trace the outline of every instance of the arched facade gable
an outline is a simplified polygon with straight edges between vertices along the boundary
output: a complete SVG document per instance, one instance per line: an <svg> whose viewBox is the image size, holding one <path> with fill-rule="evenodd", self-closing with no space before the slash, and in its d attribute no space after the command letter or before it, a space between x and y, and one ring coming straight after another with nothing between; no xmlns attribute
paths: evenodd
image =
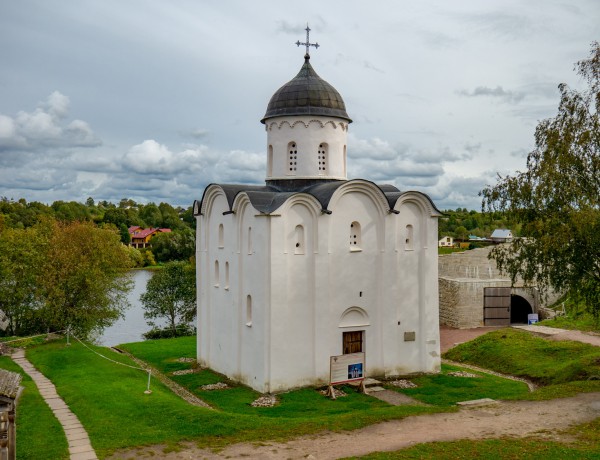
<svg viewBox="0 0 600 460"><path fill-rule="evenodd" d="M227 199L226 195L224 191L220 185L216 184L211 184L205 189L204 194L202 198L200 212L201 215L208 216L212 212L212 208L217 197L222 196Z"/></svg>
<svg viewBox="0 0 600 460"><path fill-rule="evenodd" d="M241 193L236 196L232 208L237 219L236 221L237 229L237 251L240 252L243 250L242 246L244 239L245 241L248 224L247 220L245 218L247 207L251 207L251 203L246 193Z"/></svg>
<svg viewBox="0 0 600 460"><path fill-rule="evenodd" d="M348 327L361 327L370 325L370 320L368 315L366 311L361 308L356 306L352 306L344 311L340 317L339 326L337 326L341 328Z"/></svg>
<svg viewBox="0 0 600 460"><path fill-rule="evenodd" d="M305 231L307 235L310 231L310 241L312 241L312 251L317 254L318 250L318 218L321 208L320 204L313 196L305 194L296 194L289 198L280 208L281 215L285 217L293 207L302 207L307 210L311 218L311 225L305 226Z"/></svg>
<svg viewBox="0 0 600 460"><path fill-rule="evenodd" d="M374 204L380 216L381 217L385 216L389 209L388 203L386 197L379 187L372 182L361 180L351 180L338 187L330 198L327 208L333 212L335 212L335 207L340 198L349 193L360 193L369 197Z"/></svg>
<svg viewBox="0 0 600 460"><path fill-rule="evenodd" d="M408 191L401 194L394 205L394 210L401 211L402 204L406 203L411 202L415 204L420 208L424 215L428 215L431 217L441 217L441 213L435 207L427 196L419 192L412 191Z"/></svg>

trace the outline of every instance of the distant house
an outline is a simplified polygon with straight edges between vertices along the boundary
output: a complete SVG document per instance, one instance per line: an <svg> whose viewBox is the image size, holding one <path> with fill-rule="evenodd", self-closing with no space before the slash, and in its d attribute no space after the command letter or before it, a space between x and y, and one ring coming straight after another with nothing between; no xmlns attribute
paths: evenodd
<svg viewBox="0 0 600 460"><path fill-rule="evenodd" d="M477 236L475 235L470 234L468 237L469 241L486 241L486 238Z"/></svg>
<svg viewBox="0 0 600 460"><path fill-rule="evenodd" d="M159 233L168 233L172 230L168 228L152 228L144 229L138 226L132 226L128 229L131 239L130 246L137 248L145 248L149 246L151 238L155 235Z"/></svg>
<svg viewBox="0 0 600 460"><path fill-rule="evenodd" d="M494 243L502 243L511 241L513 237L511 230L505 229L497 229L495 230L494 230L490 238Z"/></svg>
<svg viewBox="0 0 600 460"><path fill-rule="evenodd" d="M443 236L438 242L438 247L451 247L454 245L454 241L452 237L448 236Z"/></svg>

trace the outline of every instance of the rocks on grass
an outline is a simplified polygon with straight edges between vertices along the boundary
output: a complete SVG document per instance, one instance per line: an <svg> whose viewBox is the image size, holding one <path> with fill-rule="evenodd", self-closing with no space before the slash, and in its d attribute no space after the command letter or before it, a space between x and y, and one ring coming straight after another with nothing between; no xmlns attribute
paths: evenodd
<svg viewBox="0 0 600 460"><path fill-rule="evenodd" d="M271 407L277 404L277 398L273 395L263 395L251 403L252 408L253 407Z"/></svg>
<svg viewBox="0 0 600 460"><path fill-rule="evenodd" d="M478 375L463 371L455 371L451 372L447 372L449 373L447 375L458 377L469 378L474 378L479 377Z"/></svg>
<svg viewBox="0 0 600 460"><path fill-rule="evenodd" d="M418 386L409 380L403 379L398 379L400 380L396 380L388 382L391 385L400 388L407 389L411 388L415 388Z"/></svg>
<svg viewBox="0 0 600 460"><path fill-rule="evenodd" d="M221 390L229 388L228 385L222 382L217 382L219 383L203 385L199 388L202 390L208 391L217 390Z"/></svg>

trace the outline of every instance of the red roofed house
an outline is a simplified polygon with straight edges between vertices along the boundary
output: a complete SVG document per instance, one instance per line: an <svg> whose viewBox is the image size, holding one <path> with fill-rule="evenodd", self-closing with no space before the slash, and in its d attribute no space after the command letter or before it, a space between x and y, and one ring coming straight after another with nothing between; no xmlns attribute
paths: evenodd
<svg viewBox="0 0 600 460"><path fill-rule="evenodd" d="M152 228L144 229L138 226L132 226L128 229L131 239L130 245L136 248L146 248L149 244L152 237L158 233L167 233L172 231L168 228Z"/></svg>

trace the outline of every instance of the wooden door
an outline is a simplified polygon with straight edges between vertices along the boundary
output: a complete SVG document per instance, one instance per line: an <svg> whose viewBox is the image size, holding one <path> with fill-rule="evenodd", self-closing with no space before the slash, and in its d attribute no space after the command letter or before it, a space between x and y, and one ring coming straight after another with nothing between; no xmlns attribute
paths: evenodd
<svg viewBox="0 0 600 460"><path fill-rule="evenodd" d="M354 353L363 352L363 347L364 331L353 331L349 332L343 332L343 354L349 354Z"/></svg>
<svg viewBox="0 0 600 460"><path fill-rule="evenodd" d="M484 289L484 326L509 326L511 322L511 287L489 287Z"/></svg>

